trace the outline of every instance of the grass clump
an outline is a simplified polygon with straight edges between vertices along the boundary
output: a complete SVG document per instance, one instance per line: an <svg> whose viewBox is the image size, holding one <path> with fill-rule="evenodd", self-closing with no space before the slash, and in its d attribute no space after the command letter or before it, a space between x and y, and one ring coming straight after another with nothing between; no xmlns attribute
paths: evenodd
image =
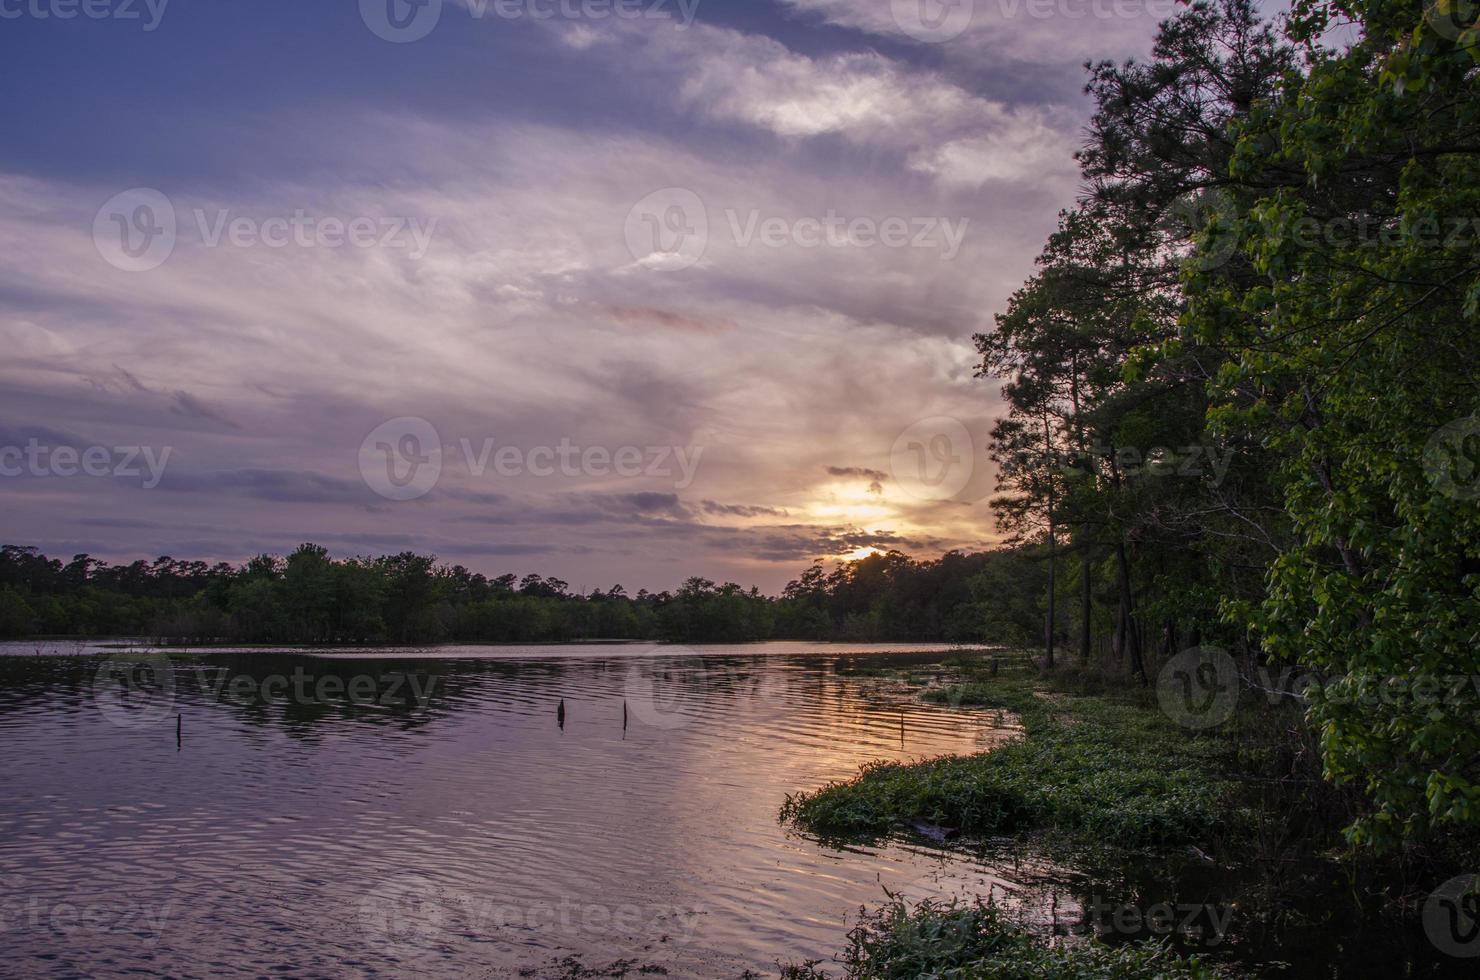
<svg viewBox="0 0 1480 980"><path fill-rule="evenodd" d="M1238 976L1225 967L1209 964L1194 956L1183 956L1160 942L1140 942L1111 946L1092 941L1056 942L1033 935L1010 923L996 906L986 903L940 905L926 902L912 908L898 901L869 915L849 935L849 947L840 958L849 980L1130 980L1153 976L1165 980L1222 980ZM782 980L822 980L815 963L783 969Z"/></svg>
<svg viewBox="0 0 1480 980"><path fill-rule="evenodd" d="M877 763L866 766L856 779L788 797L780 815L812 832L829 837L880 836L910 822L921 820L972 835L1014 835L1042 829L1089 835L1100 842L1132 847L1205 842L1237 817L1228 782L1219 776L1222 744L1187 733L1131 695L1077 695L1041 689L1041 681L1024 671L988 680L965 674L961 683L924 692L927 701L1011 710L1021 718L1025 737L982 754L938 759L913 764Z"/></svg>

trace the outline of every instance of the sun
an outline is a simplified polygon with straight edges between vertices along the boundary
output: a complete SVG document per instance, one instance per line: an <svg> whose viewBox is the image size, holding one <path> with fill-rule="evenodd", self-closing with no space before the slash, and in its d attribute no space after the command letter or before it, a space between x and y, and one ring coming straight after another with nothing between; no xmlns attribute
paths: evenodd
<svg viewBox="0 0 1480 980"><path fill-rule="evenodd" d="M883 550L874 546L865 546L857 549L842 556L843 560L848 561L856 561L876 555L882 555L886 553Z"/></svg>

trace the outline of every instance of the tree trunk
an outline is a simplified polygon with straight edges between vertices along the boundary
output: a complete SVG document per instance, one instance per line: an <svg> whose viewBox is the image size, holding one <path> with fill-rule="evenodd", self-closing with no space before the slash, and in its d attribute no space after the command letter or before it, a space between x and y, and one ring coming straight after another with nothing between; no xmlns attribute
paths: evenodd
<svg viewBox="0 0 1480 980"><path fill-rule="evenodd" d="M1045 414L1043 421L1044 428L1045 462L1048 473L1048 552L1049 570L1046 630L1045 634L1046 648L1045 668L1051 670L1055 667L1056 574L1056 530L1055 515L1056 501L1052 438L1048 416Z"/></svg>
<svg viewBox="0 0 1480 980"><path fill-rule="evenodd" d="M1131 587L1129 565L1126 546L1123 539L1116 544L1117 568L1123 620L1124 646L1129 653L1132 673L1145 683L1146 679L1139 631L1136 627L1133 594Z"/></svg>
<svg viewBox="0 0 1480 980"><path fill-rule="evenodd" d="M1049 570L1046 633L1046 668L1052 670L1055 665L1056 584L1055 524L1050 511L1049 526Z"/></svg>
<svg viewBox="0 0 1480 980"><path fill-rule="evenodd" d="M1090 551L1087 546L1082 554L1081 565L1080 599L1081 604L1080 660L1087 666L1091 658L1092 583L1091 578L1091 558Z"/></svg>
<svg viewBox="0 0 1480 980"><path fill-rule="evenodd" d="M1124 595L1118 596L1116 623L1110 639L1111 643L1111 653L1118 668L1124 661L1127 618L1127 613Z"/></svg>

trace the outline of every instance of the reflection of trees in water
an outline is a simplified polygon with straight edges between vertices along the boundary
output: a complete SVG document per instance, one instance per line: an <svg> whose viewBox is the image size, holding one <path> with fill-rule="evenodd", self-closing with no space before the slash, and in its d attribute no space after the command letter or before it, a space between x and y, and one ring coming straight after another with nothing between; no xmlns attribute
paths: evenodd
<svg viewBox="0 0 1480 980"><path fill-rule="evenodd" d="M173 670L172 710L185 712L185 740L190 740L190 711L224 711L251 728L277 729L294 738L313 739L335 726L358 725L416 734L464 712L514 711L536 715L547 706L553 727L557 702L564 697L574 711L587 695L617 701L647 697L659 714L695 713L741 702L754 711L772 714L807 705L841 716L897 712L902 705L869 700L834 656L709 654L683 647L634 649L614 646L604 656L599 647L579 658L471 659L370 654L351 658L325 657L297 651L117 651L108 656L0 657L0 715L26 710L71 713L95 709L97 674L107 664L167 655ZM847 663L885 663L893 667L930 661L930 654L849 655ZM153 684L146 671L137 682ZM915 702L911 710L933 710Z"/></svg>
<svg viewBox="0 0 1480 980"><path fill-rule="evenodd" d="M98 672L110 663L122 670L132 656L156 658L167 652L173 670L175 711L224 710L249 726L278 729L295 738L311 738L330 725L358 724L407 732L421 731L463 712L507 708L522 702L549 702L552 720L557 700L591 688L605 688L618 698L633 668L650 677L665 695L680 698L765 697L767 685L784 683L760 657L705 657L690 653L562 659L511 660L373 656L339 659L282 651L210 652L140 651L99 656L0 657L0 714L36 709L41 704L50 712L74 713L93 709ZM146 698L153 690L154 678L144 674L131 680Z"/></svg>

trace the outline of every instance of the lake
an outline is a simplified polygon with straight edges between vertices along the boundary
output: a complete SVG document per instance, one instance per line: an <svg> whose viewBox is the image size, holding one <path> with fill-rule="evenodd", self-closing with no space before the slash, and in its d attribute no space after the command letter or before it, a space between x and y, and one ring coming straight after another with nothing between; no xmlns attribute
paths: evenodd
<svg viewBox="0 0 1480 980"><path fill-rule="evenodd" d="M145 651L107 644L0 644L0 927L6 976L398 976L739 978L777 975L777 963L832 959L863 906L969 894L991 896L1036 928L1062 933L1092 929L1086 909L1172 909L1225 916L1227 931L1173 935L1180 945L1233 955L1247 964L1289 963L1291 977L1470 976L1467 962L1441 957L1417 927L1349 913L1350 885L1326 862L1279 868L1277 929L1253 907L1270 870L1248 861L1215 867L1182 851L1153 854L1102 848L1050 859L1033 845L975 841L968 855L914 839L867 846L818 842L777 822L786 795L853 776L862 764L983 751L1017 735L1012 717L921 703L918 685L935 681L941 645L769 644L695 647L608 645L402 649ZM878 668L904 666L907 679L870 677Z"/></svg>
<svg viewBox="0 0 1480 980"><path fill-rule="evenodd" d="M908 661L942 646L773 643L732 647L597 646L455 647L314 653L247 650L149 654L81 644L7 644L0 652L0 784L0 880L8 973L23 975L332 975L558 976L623 960L693 978L775 974L775 962L832 957L861 905L883 902L886 888L913 896L969 889L1009 896L1042 870L1024 867L1021 882L989 866L906 844L840 850L800 836L775 819L786 794L852 776L863 763L978 751L1012 735L1011 719L922 705L908 688L839 673L839 662Z"/></svg>

